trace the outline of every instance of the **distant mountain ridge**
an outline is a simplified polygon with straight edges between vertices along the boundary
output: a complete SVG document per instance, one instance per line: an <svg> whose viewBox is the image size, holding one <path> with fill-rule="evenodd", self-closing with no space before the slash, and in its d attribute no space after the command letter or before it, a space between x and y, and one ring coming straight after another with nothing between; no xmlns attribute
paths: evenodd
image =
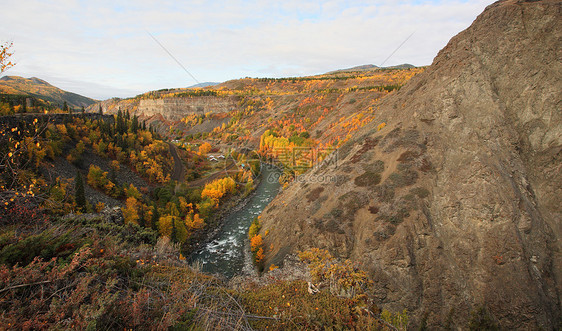
<svg viewBox="0 0 562 331"><path fill-rule="evenodd" d="M203 82L201 83L195 84L188 87L189 88L203 88L207 87L214 86L221 84L220 82Z"/></svg>
<svg viewBox="0 0 562 331"><path fill-rule="evenodd" d="M62 106L65 100L69 107L76 108L87 107L98 101L78 94L66 91L52 85L44 80L37 78L38 77L25 78L17 76L5 76L0 78L0 93L5 94L9 94L26 95L47 101Z"/></svg>
<svg viewBox="0 0 562 331"><path fill-rule="evenodd" d="M336 71L331 71L326 74L330 74L343 72L347 72L366 71L380 69L404 69L415 68L415 66L410 64L402 64L393 66L385 67L381 67L371 64L367 64L365 65L361 65L349 68L334 70Z"/></svg>

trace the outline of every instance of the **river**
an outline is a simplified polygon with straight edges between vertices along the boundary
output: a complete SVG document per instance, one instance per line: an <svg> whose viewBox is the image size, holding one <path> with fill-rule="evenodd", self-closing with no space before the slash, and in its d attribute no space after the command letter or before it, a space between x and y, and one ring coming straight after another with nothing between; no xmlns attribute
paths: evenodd
<svg viewBox="0 0 562 331"><path fill-rule="evenodd" d="M221 274L229 278L241 273L245 263L247 254L248 229L254 218L258 216L274 197L278 194L280 187L278 180L280 172L279 168L266 164L262 164L260 175L261 179L257 187L249 199L246 205L239 209L229 214L225 217L222 229L215 238L200 250L194 253L191 257L191 261L198 262L202 265L202 271L214 274L216 273Z"/></svg>

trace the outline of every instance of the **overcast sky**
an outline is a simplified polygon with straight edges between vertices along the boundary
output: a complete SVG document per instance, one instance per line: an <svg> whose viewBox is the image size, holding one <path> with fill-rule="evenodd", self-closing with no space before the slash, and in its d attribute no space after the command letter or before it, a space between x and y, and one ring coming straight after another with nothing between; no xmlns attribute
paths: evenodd
<svg viewBox="0 0 562 331"><path fill-rule="evenodd" d="M492 0L411 1L354 1L344 0L322 1L303 0L209 1L198 0L182 1L114 0L54 1L12 0L3 2L0 14L0 42L13 41L16 66L3 74L42 78L63 89L97 99L132 96L151 90L172 87L186 87L197 83L148 34L152 34L199 82L218 82L245 77L280 77L310 75L365 64L379 65L414 32L412 37L386 62L384 66L409 63L419 66L431 64L438 51L443 48L451 37L468 27Z"/></svg>

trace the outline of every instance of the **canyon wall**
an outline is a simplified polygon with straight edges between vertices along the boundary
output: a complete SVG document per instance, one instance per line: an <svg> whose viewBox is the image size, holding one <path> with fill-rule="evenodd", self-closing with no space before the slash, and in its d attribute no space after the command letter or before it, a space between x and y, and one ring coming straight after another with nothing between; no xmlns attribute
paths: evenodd
<svg viewBox="0 0 562 331"><path fill-rule="evenodd" d="M239 98L233 96L231 97L200 96L198 97L164 98L154 99L140 99L138 107L137 114L149 117L160 113L166 120L173 121L178 121L189 114L194 114L203 115L207 113L222 113L229 112L235 109Z"/></svg>
<svg viewBox="0 0 562 331"><path fill-rule="evenodd" d="M324 248L341 258L349 258L367 270L374 283L373 295L378 305L390 310L409 309L413 325L425 324L432 329L466 329L471 320L485 315L503 329L556 329L561 327L562 259L562 93L561 84L562 2L553 0L534 1L508 0L491 4L469 28L453 38L425 72L413 78L399 92L384 99L376 118L388 125L379 131L374 123L366 126L338 151L337 162L322 165L305 174L277 196L262 214L266 270L272 262L278 266L286 255L313 247Z"/></svg>

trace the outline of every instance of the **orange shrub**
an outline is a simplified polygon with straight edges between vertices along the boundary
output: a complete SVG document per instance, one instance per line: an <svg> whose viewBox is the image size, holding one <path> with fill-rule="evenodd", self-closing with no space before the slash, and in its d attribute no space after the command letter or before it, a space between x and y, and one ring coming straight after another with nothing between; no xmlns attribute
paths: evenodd
<svg viewBox="0 0 562 331"><path fill-rule="evenodd" d="M228 193L234 193L236 188L236 184L234 180L230 177L226 177L221 179L217 179L210 183L206 184L201 194L202 199L210 198L217 203L222 197Z"/></svg>
<svg viewBox="0 0 562 331"><path fill-rule="evenodd" d="M208 153L212 150L212 146L208 143L206 142L199 146L199 153L202 155L204 155Z"/></svg>
<svg viewBox="0 0 562 331"><path fill-rule="evenodd" d="M252 237L250 241L251 249L254 253L256 251L263 246L263 240L261 236L262 235L257 235L253 237ZM263 251L262 249L262 253L263 255Z"/></svg>

